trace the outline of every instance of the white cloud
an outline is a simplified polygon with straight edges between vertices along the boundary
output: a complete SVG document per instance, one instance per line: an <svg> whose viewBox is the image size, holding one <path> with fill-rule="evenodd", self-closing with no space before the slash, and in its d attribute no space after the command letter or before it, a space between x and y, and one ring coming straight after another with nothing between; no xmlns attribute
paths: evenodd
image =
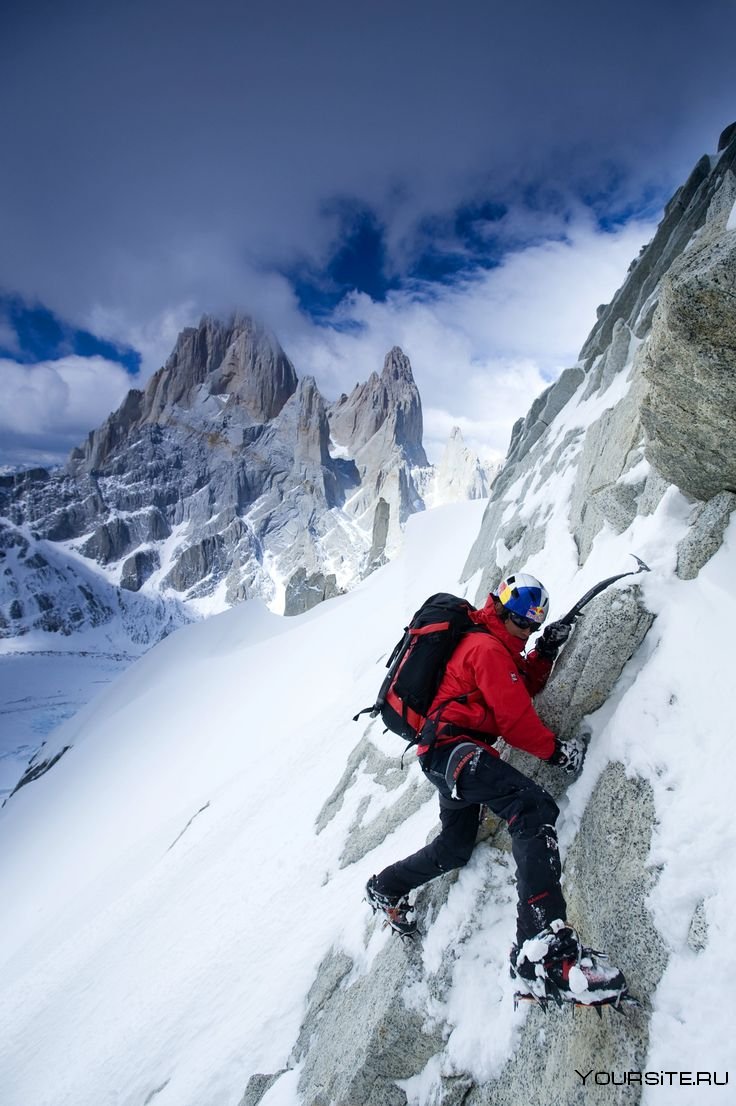
<svg viewBox="0 0 736 1106"><path fill-rule="evenodd" d="M134 349L141 356L140 387L168 360L181 329L192 325L197 321L199 313L194 302L187 301L163 310L155 316L140 321L133 318L121 308L113 308L96 304L83 321L86 329L102 338Z"/></svg>
<svg viewBox="0 0 736 1106"><path fill-rule="evenodd" d="M146 381L169 357L179 332L185 327L197 325L203 313L225 318L235 311L249 312L269 325L280 335L286 322L290 327L299 314L296 296L287 279L279 273L263 271L244 258L233 242L216 234L193 234L169 250L142 259L120 252L117 257L115 287L103 289L90 306L69 316L76 324L101 338L134 348L141 356L141 380Z"/></svg>
<svg viewBox="0 0 736 1106"><path fill-rule="evenodd" d="M328 401L380 369L388 349L399 344L410 357L423 402L426 448L431 460L438 460L453 425L460 425L467 443L488 459L505 455L514 421L525 414L534 398L573 362L595 319L597 305L610 299L625 277L630 262L654 232L655 224L635 221L612 232L600 232L583 212L566 230L566 237L533 244L509 254L498 267L446 285L420 284L392 294L381 304L358 292L346 297L321 326L298 311L293 291L283 276L258 274L228 265L213 284L212 298L185 297L169 308L142 313L96 305L84 324L99 336L134 346L142 355L141 385L166 360L182 327L196 324L203 310L224 316L236 308L264 317L284 346L300 375L313 374ZM4 384L0 410L0 427L8 447L22 445L26 464L29 445L62 457L117 406L133 382L121 366L101 358L69 357L32 366L0 361ZM214 259L202 253L199 265L214 266Z"/></svg>
<svg viewBox="0 0 736 1106"><path fill-rule="evenodd" d="M6 463L30 463L35 458L42 462L62 461L71 447L82 441L90 430L100 425L112 410L116 409L133 383L122 366L98 356L87 358L73 355L57 360L25 365L9 360L0 360L0 431L4 444L2 460Z"/></svg>
<svg viewBox="0 0 736 1106"><path fill-rule="evenodd" d="M318 327L302 319L287 318L280 336L301 375L310 372L330 399L381 367L386 351L399 344L410 358L423 401L426 449L437 460L452 425L459 424L468 443L485 455L505 454L514 420L525 415L533 399L568 366L575 363L579 351L596 318L596 306L610 299L623 281L631 261L656 229L652 222L633 222L613 232L602 233L584 217L568 229L565 239L538 243L508 255L499 267L451 285L418 286L410 290L391 293L385 303L376 303L362 293L347 297L335 311L329 326Z"/></svg>

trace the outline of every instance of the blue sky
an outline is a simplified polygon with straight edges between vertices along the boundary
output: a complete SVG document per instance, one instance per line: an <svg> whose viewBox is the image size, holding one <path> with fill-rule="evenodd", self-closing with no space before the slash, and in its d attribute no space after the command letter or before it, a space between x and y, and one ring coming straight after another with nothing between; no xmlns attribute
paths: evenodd
<svg viewBox="0 0 736 1106"><path fill-rule="evenodd" d="M0 15L0 117L5 155L0 173L0 434L0 464L54 463L166 360L180 327L196 324L202 313L254 312L272 326L301 374L311 372L329 399L380 367L385 350L400 343L409 355L423 396L429 451L435 455L453 422L482 450L504 452L511 426L542 387L577 356L599 304L610 298L661 215L663 204L736 113L736 79L732 62L736 7L728 0L590 5L577 0L554 7L536 0L521 7L463 0L452 6L430 0L350 6L336 3L134 0L125 5L9 1Z"/></svg>
<svg viewBox="0 0 736 1106"><path fill-rule="evenodd" d="M20 296L0 293L0 316L5 324L0 336L0 357L13 359L23 365L58 359L71 355L87 358L100 357L120 363L132 378L139 374L141 359L140 354L131 347L106 340L66 321L38 302L26 302Z"/></svg>

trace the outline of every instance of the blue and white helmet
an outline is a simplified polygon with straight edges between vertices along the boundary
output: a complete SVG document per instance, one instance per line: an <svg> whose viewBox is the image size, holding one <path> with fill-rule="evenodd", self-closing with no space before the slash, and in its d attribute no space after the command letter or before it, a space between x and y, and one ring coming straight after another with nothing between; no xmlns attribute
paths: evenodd
<svg viewBox="0 0 736 1106"><path fill-rule="evenodd" d="M549 608L549 597L547 591L538 579L528 573L516 573L505 578L498 586L495 593L497 599L508 612L541 626L547 616Z"/></svg>

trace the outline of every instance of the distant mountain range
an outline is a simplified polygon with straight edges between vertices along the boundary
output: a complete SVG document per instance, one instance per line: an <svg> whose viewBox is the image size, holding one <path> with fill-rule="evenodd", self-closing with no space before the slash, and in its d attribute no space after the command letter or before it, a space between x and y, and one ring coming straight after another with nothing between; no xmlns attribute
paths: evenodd
<svg viewBox="0 0 736 1106"><path fill-rule="evenodd" d="M301 378L275 337L249 316L238 315L226 322L208 317L180 334L170 358L142 390L132 389L119 408L74 451L63 471L32 470L0 478L0 636L46 635L86 635L106 647L147 646L182 623L259 596L278 612L296 614L347 588L390 557L400 543L402 526L411 513L451 500L486 496L493 475L465 446L456 428L439 467L429 465L422 445L422 405L408 358L396 347L387 354L382 370L331 404L325 401L312 377Z"/></svg>

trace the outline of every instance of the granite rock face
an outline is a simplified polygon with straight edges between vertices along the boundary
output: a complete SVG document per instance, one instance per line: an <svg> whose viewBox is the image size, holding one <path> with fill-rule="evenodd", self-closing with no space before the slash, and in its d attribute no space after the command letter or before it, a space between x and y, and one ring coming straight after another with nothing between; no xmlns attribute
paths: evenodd
<svg viewBox="0 0 736 1106"><path fill-rule="evenodd" d="M421 1068L441 1047L441 1036L427 1031L419 1014L407 1008L402 996L405 986L418 976L420 954L415 946L397 941L391 943L377 957L369 976L348 982L353 963L344 953L331 952L320 966L315 983L309 995L306 1014L289 1066L302 1065L298 1086L301 1101L315 1106L406 1106L406 1094L396 1085L396 1080L408 1078ZM254 1075L249 1082L240 1106L256 1106L281 1073Z"/></svg>
<svg viewBox="0 0 736 1106"><path fill-rule="evenodd" d="M690 249L673 264L662 284L660 298L644 360L644 375L649 386L642 413L646 433L646 455L662 475L689 495L704 501L725 490L736 491L736 313L733 306L736 295L736 229L726 230L726 223L736 198L736 177L730 170L725 179L720 203Z"/></svg>
<svg viewBox="0 0 736 1106"><path fill-rule="evenodd" d="M619 402L608 408L587 430L578 462L570 504L570 522L578 550L579 560L585 562L594 540L605 523L618 533L625 531L639 512L639 499L643 493L647 474L643 472L637 478L637 466L643 457L641 420L640 413L644 384L640 373L633 372L628 392Z"/></svg>
<svg viewBox="0 0 736 1106"><path fill-rule="evenodd" d="M678 545L676 570L679 577L687 580L696 578L700 570L720 548L733 513L736 509L736 493L725 491L715 496L705 504L696 508L690 528Z"/></svg>
<svg viewBox="0 0 736 1106"><path fill-rule="evenodd" d="M325 576L321 573L315 573L308 576L306 571L303 567L296 570L287 585L284 612L287 616L302 613L321 602L341 594L334 573Z"/></svg>
<svg viewBox="0 0 736 1106"><path fill-rule="evenodd" d="M367 382L357 385L349 396L344 394L330 406L328 415L332 436L337 443L357 451L366 445L382 430L403 450L411 462L419 466L426 466L427 462L422 443L423 425L421 406L413 381L410 362L401 349L394 347L386 356L381 374L373 373Z"/></svg>
<svg viewBox="0 0 736 1106"><path fill-rule="evenodd" d="M371 546L369 553L367 571L369 573L387 562L386 549L388 538L390 518L390 505L380 496L374 516Z"/></svg>
<svg viewBox="0 0 736 1106"><path fill-rule="evenodd" d="M383 810L378 814L369 816L370 799L366 798L359 806L350 828L350 833L339 860L341 868L357 862L383 842L392 832L425 803L434 799L434 789L422 775L416 771L409 774L401 768L395 757L390 757L380 750L373 741L363 738L350 755L344 773L318 815L316 822L317 833L321 832L340 811L347 791L363 777L371 780L374 788L385 794Z"/></svg>
<svg viewBox="0 0 736 1106"><path fill-rule="evenodd" d="M338 986L330 993L316 993L309 1004L300 1040L295 1049L294 1060L304 1062L298 1086L303 1100L317 1106L330 1106L334 1103L360 1103L366 1106L405 1106L406 1095L396 1084L396 1080L408 1078L419 1070L442 1047L441 1035L427 1032L420 1014L409 1009L403 999L404 989L418 973L419 950L398 940L390 943L377 958L370 976L359 979L350 986ZM337 966L347 967L343 960Z"/></svg>
<svg viewBox="0 0 736 1106"><path fill-rule="evenodd" d="M155 551L139 551L125 561L122 567L120 587L133 591L138 591L149 577L160 566L159 554Z"/></svg>
<svg viewBox="0 0 736 1106"><path fill-rule="evenodd" d="M583 371L578 365L563 371L558 380L536 399L525 417L517 421L512 430L511 439L504 467L498 478L499 487L506 486L514 465L523 459L530 449L545 432L561 409L566 405L581 383L584 377Z"/></svg>
<svg viewBox="0 0 736 1106"><path fill-rule="evenodd" d="M645 607L640 586L623 581L604 592L591 601L579 618L574 631L555 665L553 678L535 700L535 706L542 720L558 734L566 736L576 732L584 716L598 710L607 700L628 662L642 643L654 620L654 615Z"/></svg>

